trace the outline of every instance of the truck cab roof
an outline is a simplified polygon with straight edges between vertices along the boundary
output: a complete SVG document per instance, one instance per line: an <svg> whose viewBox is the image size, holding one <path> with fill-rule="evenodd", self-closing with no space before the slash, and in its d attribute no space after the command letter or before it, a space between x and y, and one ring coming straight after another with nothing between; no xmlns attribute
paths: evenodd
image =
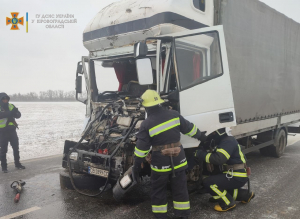
<svg viewBox="0 0 300 219"><path fill-rule="evenodd" d="M213 25L213 15L214 10L213 1L203 1L203 7L199 5L201 1L191 0L184 1L180 0L122 0L109 5L101 10L90 22L86 27L83 34L83 44L91 53L91 57L97 57L106 56L100 51L115 50L122 47L131 46L135 43L144 40L148 37L154 37L177 32L189 29L196 29Z"/></svg>

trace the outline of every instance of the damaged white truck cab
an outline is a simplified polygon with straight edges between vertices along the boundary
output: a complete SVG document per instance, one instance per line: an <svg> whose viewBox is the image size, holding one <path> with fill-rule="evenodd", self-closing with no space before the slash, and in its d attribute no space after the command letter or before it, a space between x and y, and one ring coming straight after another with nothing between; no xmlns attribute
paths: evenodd
<svg viewBox="0 0 300 219"><path fill-rule="evenodd" d="M106 179L105 188L108 182L118 184L121 178L129 171L133 161L133 153L136 141L135 134L146 115L139 98L146 89L155 89L166 102L164 106L178 111L201 130L210 133L220 128L227 127L243 146L244 153L260 149L262 154L279 157L283 154L287 141L288 125L295 123L300 121L300 89L293 81L300 81L300 65L296 58L291 58L292 68L282 62L282 56L300 57L300 49L293 47L293 43L285 43L285 39L298 44L298 37L284 38L300 25L256 0L150 0L123 0L114 3L101 10L89 23L83 33L83 43L90 53L78 63L76 78L76 98L81 91L82 74L86 83L87 99L83 101L86 105L86 126L79 143L66 141L64 151L63 166L78 173L92 174ZM185 149L188 161L199 142L183 135L181 141ZM111 78L118 81L118 87L112 86L107 92L97 85L98 80ZM284 33L271 25L274 17L290 24ZM191 169L188 173L190 181L200 180L199 170ZM149 162L145 161L141 176L150 174ZM126 177L121 187L125 190L132 187ZM107 69L114 70L109 77L103 78L103 72L107 73ZM103 67L99 72L95 72L95 63ZM281 81L283 70L285 74L285 84ZM281 55L282 48L289 54ZM273 36L283 35L282 39ZM248 22L253 24L249 29ZM285 89L288 81L289 89Z"/></svg>

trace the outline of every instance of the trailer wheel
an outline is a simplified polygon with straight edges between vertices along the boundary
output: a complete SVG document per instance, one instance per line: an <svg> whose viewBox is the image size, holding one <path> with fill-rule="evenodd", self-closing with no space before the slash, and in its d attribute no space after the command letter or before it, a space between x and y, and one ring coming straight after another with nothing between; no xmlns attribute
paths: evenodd
<svg viewBox="0 0 300 219"><path fill-rule="evenodd" d="M94 176L85 174L75 173L73 172L74 183L78 189L83 190L87 189L88 190L97 190L102 186L105 184L106 179L104 179ZM68 170L64 170L60 172L60 185L62 189L67 189L74 190L74 189L71 182Z"/></svg>
<svg viewBox="0 0 300 219"><path fill-rule="evenodd" d="M275 142L274 145L273 145L260 149L260 153L265 156L271 156L276 157L278 158L282 156L286 147L287 143L287 135L284 129L281 129L278 134L275 138Z"/></svg>

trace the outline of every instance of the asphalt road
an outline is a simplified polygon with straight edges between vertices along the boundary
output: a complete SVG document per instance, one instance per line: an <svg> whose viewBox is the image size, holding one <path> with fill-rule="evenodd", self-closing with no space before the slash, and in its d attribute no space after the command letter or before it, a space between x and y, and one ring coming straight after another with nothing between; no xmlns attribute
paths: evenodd
<svg viewBox="0 0 300 219"><path fill-rule="evenodd" d="M12 163L8 166L10 171L8 174L0 173L0 219L13 218L31 218L35 219L46 218L104 218L108 219L113 218L131 218L140 218L145 219L150 218L154 218L151 211L150 195L150 183L146 180L143 184L143 188L140 188L120 203L116 203L113 199L110 191L99 197L95 198L91 198L80 195L72 190L61 190L59 183L59 173L62 169L60 156L51 157L32 160L22 162L26 166L26 170L15 170ZM284 156L278 159L274 158L261 156L258 151L247 155L248 163L252 170L251 181L252 190L256 192L256 198L248 204L237 203L237 208L230 212L222 213L215 212L213 209L213 204L207 202L209 195L190 194L191 208L191 218L213 218L211 219L223 218L300 218L300 200L299 196L300 190L300 142L293 143L300 138L291 137L290 144L286 149ZM15 195L14 191L10 187L11 182L21 179L27 182L21 195L20 202L16 204L13 200ZM174 218L172 210L172 199L169 193L169 217Z"/></svg>

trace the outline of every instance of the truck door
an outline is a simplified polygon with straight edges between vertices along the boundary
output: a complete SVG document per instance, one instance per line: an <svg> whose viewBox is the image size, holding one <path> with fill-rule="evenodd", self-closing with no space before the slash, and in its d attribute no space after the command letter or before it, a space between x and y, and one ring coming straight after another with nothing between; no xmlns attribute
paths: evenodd
<svg viewBox="0 0 300 219"><path fill-rule="evenodd" d="M180 113L187 119L192 122L202 131L207 131L208 134L220 128L234 126L236 125L234 105L229 70L223 26L216 26L180 33L174 36L173 45L173 59L178 86L180 101ZM193 147L197 145L197 141L182 135L182 142L185 147Z"/></svg>

